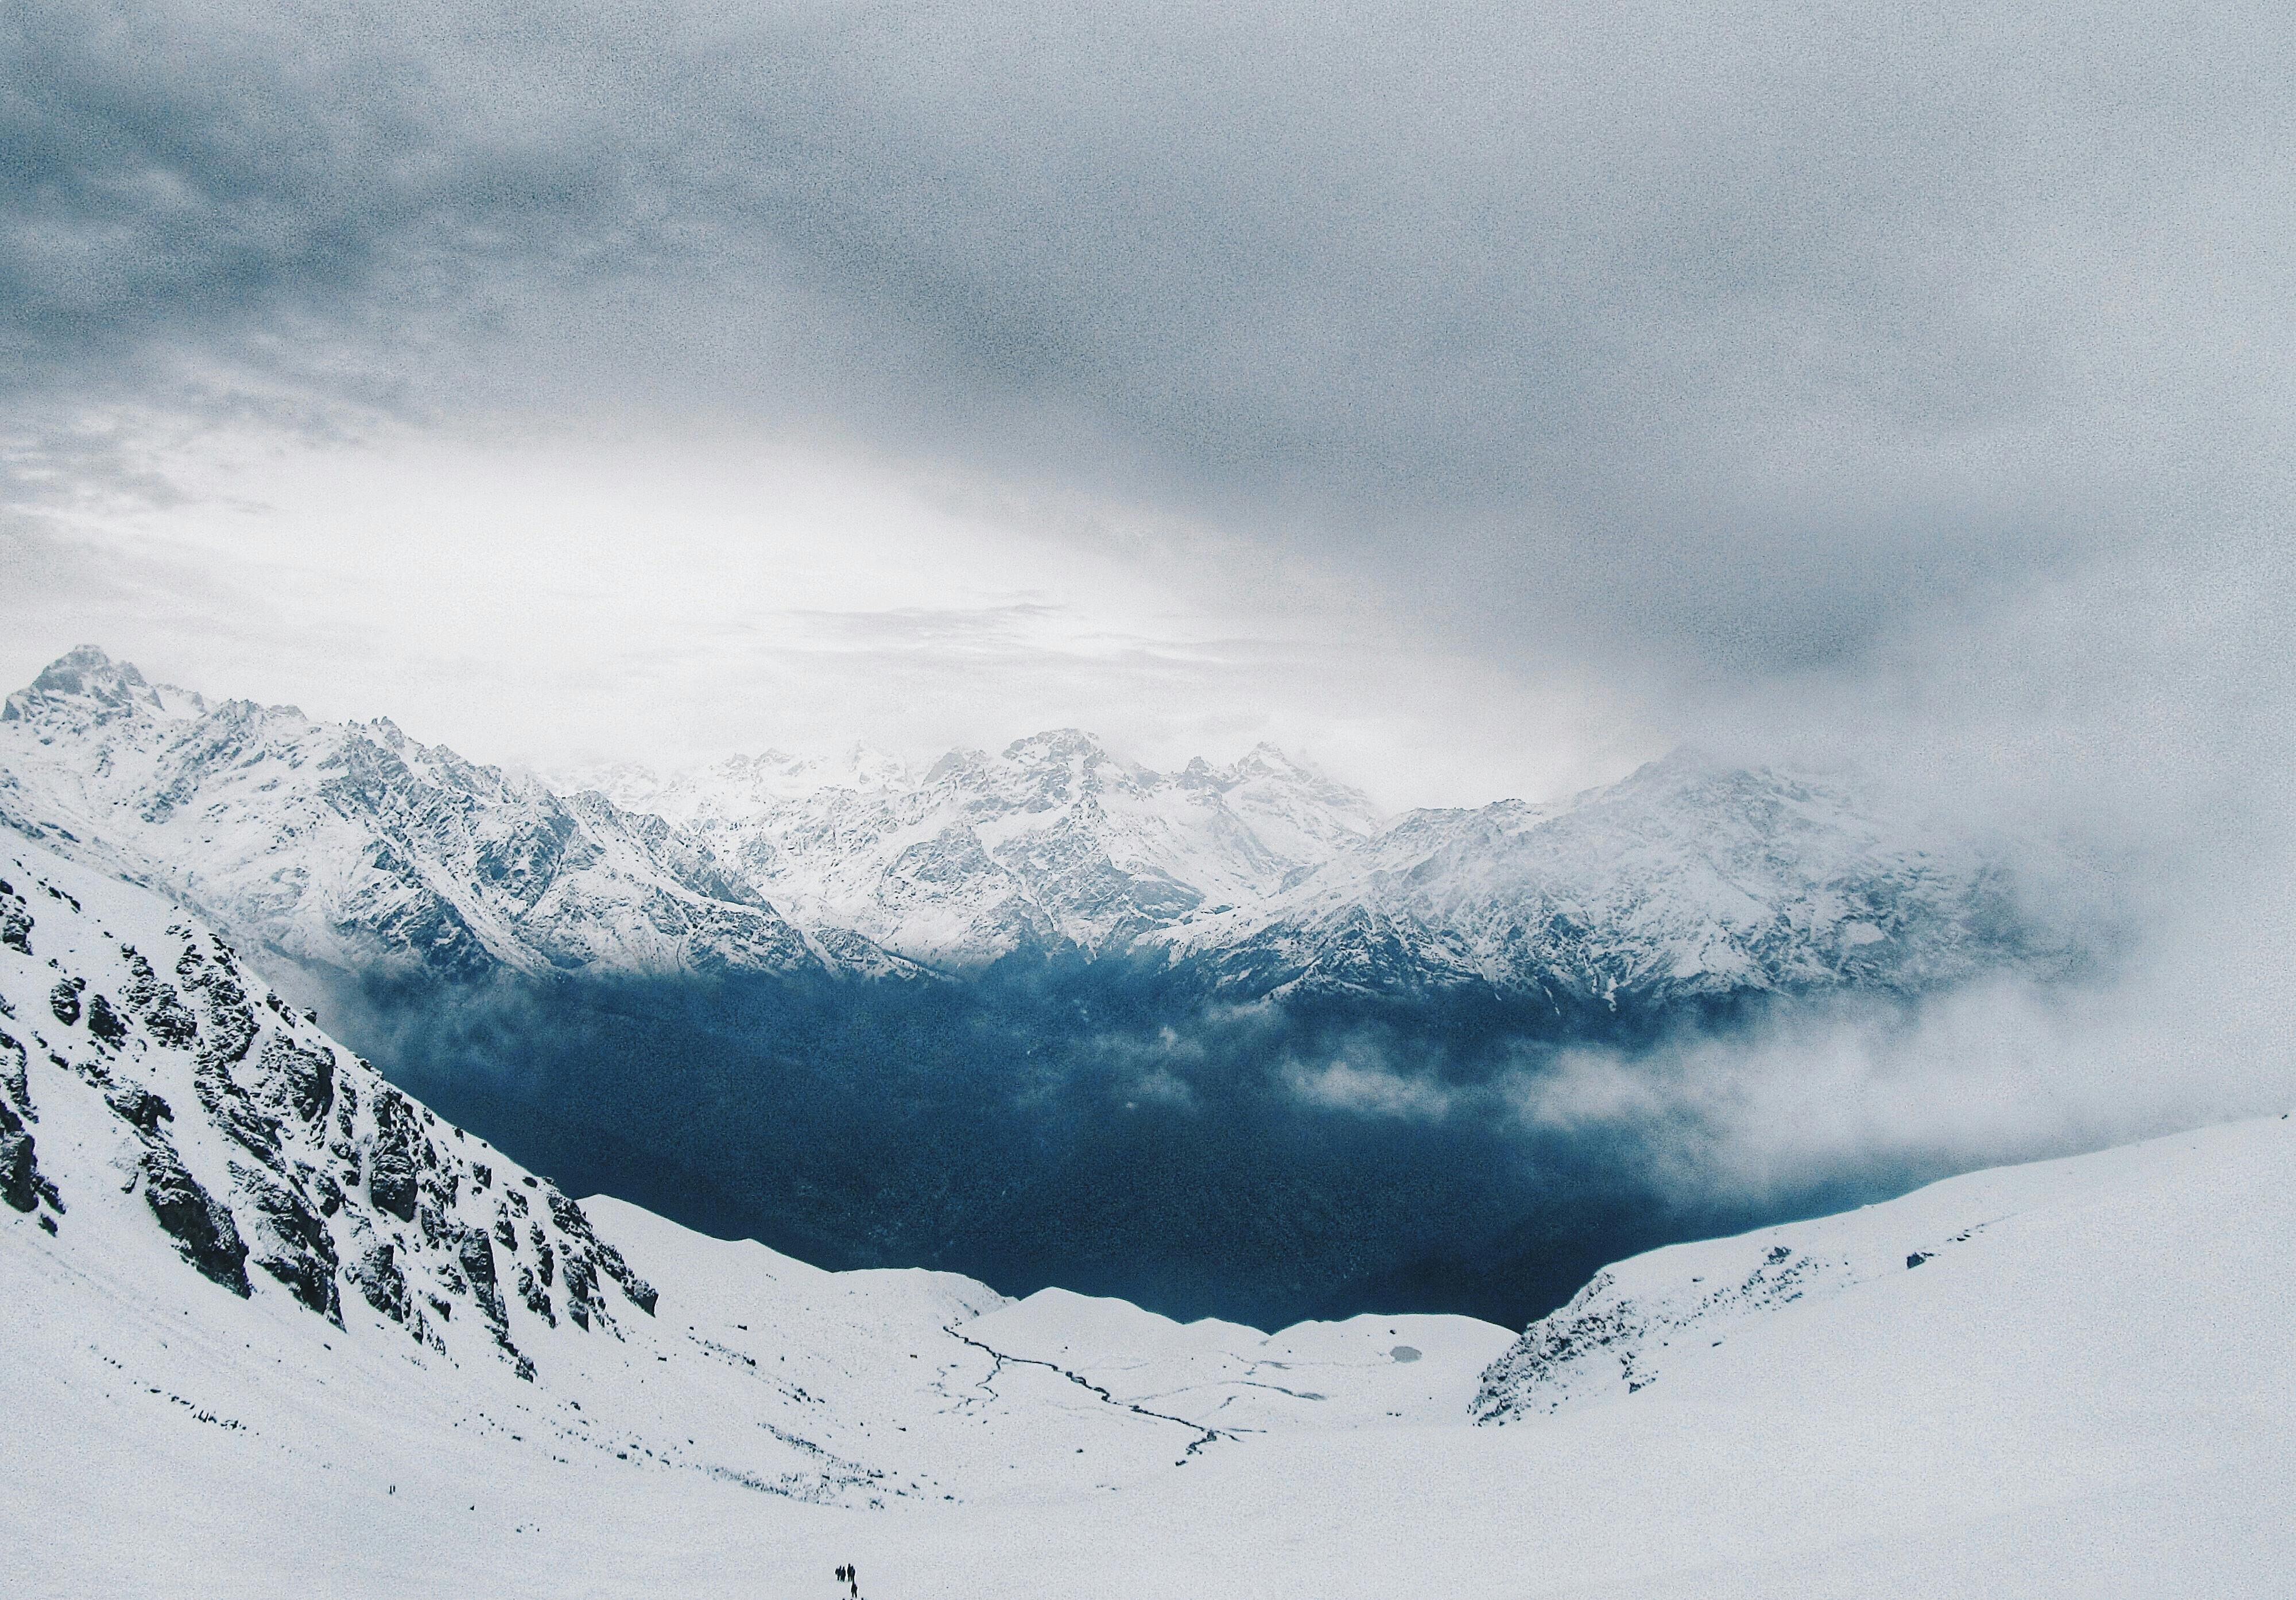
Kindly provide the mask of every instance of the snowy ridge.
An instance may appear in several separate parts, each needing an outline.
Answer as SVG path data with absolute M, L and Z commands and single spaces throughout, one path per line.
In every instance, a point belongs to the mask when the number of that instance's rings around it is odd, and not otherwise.
M 2076 1242 L 2066 1269 L 2110 1276 L 2118 1229 L 2144 1230 L 2187 1208 L 2170 1202 L 2168 1186 L 2185 1181 L 2221 1194 L 2220 1159 L 2260 1161 L 2253 1176 L 2296 1168 L 2296 1125 L 2286 1119 L 2210 1129 L 2067 1160 L 1985 1170 L 1941 1181 L 1887 1203 L 1731 1237 L 1663 1248 L 1605 1268 L 1567 1304 L 1538 1321 L 1483 1374 L 1472 1409 L 1477 1422 L 1498 1426 L 1615 1401 L 1653 1386 L 1706 1378 L 1734 1340 L 1763 1345 L 1831 1301 L 1915 1298 L 1939 1280 L 1999 1272 L 2001 1261 L 2047 1251 L 2054 1240 Z M 2288 1219 L 2280 1207 L 2270 1227 L 2276 1240 Z
M 592 1229 L 578 1205 L 394 1089 L 244 969 L 227 943 L 148 896 L 70 868 L 12 835 L 0 836 L 0 1196 L 53 1236 L 92 1214 L 163 1240 L 189 1268 L 238 1299 L 275 1287 L 340 1330 L 348 1314 L 390 1325 L 418 1349 L 458 1359 L 497 1357 L 530 1379 L 534 1365 L 520 1346 L 540 1328 L 615 1336 L 624 1316 L 652 1312 L 655 1294 Z
M 709 1240 L 611 1199 L 576 1203 L 382 1085 L 175 906 L 0 833 L 1 1028 L 0 1219 L 0 1434 L 18 1443 L 0 1524 L 12 1587 L 45 1596 L 824 1593 L 831 1567 L 857 1561 L 865 1594 L 988 1599 L 1022 1589 L 1176 1600 L 1213 1591 L 1359 1600 L 1425 1590 L 1600 1596 L 2259 1596 L 2276 1592 L 2296 1550 L 2285 1419 L 2296 1399 L 2286 1257 L 2296 1238 L 2296 1122 L 2267 1119 L 1945 1182 L 1883 1205 L 1622 1261 L 1521 1337 L 1457 1317 L 1359 1318 L 1266 1333 L 1049 1290 L 1016 1303 L 948 1274 L 821 1271 L 750 1243 Z
M 2008 964 L 2065 964 L 2071 953 L 2030 928 L 2004 869 L 1982 851 L 1877 813 L 1845 786 L 1769 771 L 1720 767 L 1687 751 L 1643 767 L 1620 783 L 1545 807 L 1505 800 L 1476 810 L 1414 812 L 1268 899 L 1152 936 L 1172 963 L 1226 994 L 1483 992 L 1531 999 L 1560 1014 L 1611 1013 L 1624 1003 L 1851 986 L 1906 992 L 1943 985 Z
M 1260 898 L 1373 833 L 1381 817 L 1363 794 L 1325 779 L 1265 744 L 1225 767 L 1197 759 L 1177 773 L 1157 773 L 1116 757 L 1091 735 L 1069 728 L 1018 740 L 999 753 L 954 751 L 919 779 L 891 758 L 857 747 L 833 762 L 807 762 L 769 752 L 662 780 L 637 769 L 616 769 L 611 792 L 624 804 L 646 807 L 687 828 L 720 858 L 734 863 L 804 925 L 846 927 L 914 960 L 950 968 L 975 967 L 1020 950 L 1073 948 L 1095 955 L 1120 951 L 1143 934 Z
M 135 668 L 84 647 L 51 667 L 0 711 L 0 821 L 122 875 L 161 885 L 246 939 L 336 969 L 399 968 L 470 977 L 500 967 L 535 973 L 588 967 L 643 973 L 725 969 L 881 973 L 912 970 L 857 938 L 826 946 L 791 925 L 745 880 L 657 817 L 623 811 L 596 795 L 564 800 L 542 786 L 409 739 L 387 719 L 364 724 L 315 723 L 292 707 L 262 707 L 150 686 Z
M 1020 739 L 999 753 L 955 751 L 922 775 L 862 746 L 819 761 L 769 752 L 664 778 L 632 766 L 597 769 L 554 789 L 409 739 L 390 721 L 339 724 L 148 684 L 135 669 L 84 647 L 55 663 L 0 710 L 0 820 L 127 878 L 163 886 L 246 941 L 340 970 L 412 969 L 438 974 L 740 972 L 909 978 L 976 970 L 1014 954 L 1146 955 L 1191 996 L 1497 997 L 1568 1022 L 1718 997 L 1851 988 L 1916 992 L 2013 964 L 2061 972 L 2079 955 L 2022 913 L 2012 877 L 1988 850 L 1880 812 L 1847 784 L 1676 756 L 1570 800 L 1382 816 L 1365 797 L 1262 745 L 1232 764 L 1151 772 L 1073 728 Z

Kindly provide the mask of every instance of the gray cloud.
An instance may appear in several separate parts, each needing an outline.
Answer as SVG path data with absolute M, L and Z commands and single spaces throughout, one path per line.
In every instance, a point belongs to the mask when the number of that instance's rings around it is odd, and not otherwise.
M 1933 10 L 1911 18 L 1853 6 L 1187 8 L 792 6 L 752 19 L 683 4 L 502 12 L 415 4 L 384 8 L 17 7 L 0 31 L 0 273 L 14 434 L 40 444 L 106 401 L 166 394 L 198 415 L 258 406 L 283 425 L 349 427 L 380 414 L 477 426 L 578 413 L 634 426 L 695 412 L 845 432 L 889 448 L 1191 508 L 1245 539 L 1349 566 L 1433 625 L 1523 663 L 1586 659 L 1658 685 L 1751 681 L 1857 659 L 1893 625 L 2128 551 L 2216 540 L 2278 499 L 2255 466 L 2286 430 L 2291 92 L 2296 31 L 2282 7 Z

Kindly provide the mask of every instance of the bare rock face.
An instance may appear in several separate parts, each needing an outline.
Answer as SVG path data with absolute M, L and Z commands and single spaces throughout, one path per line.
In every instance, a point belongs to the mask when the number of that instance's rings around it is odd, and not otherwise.
M 421 1163 L 417 1146 L 421 1136 L 412 1102 L 397 1090 L 383 1087 L 373 1097 L 374 1136 L 368 1163 L 370 1196 L 374 1206 L 405 1222 L 415 1219 Z
M 340 1294 L 337 1284 L 338 1254 L 331 1230 L 308 1199 L 273 1173 L 234 1162 L 234 1192 L 250 1223 L 250 1255 L 257 1264 L 286 1286 L 305 1306 L 340 1324 Z
M 8 1104 L 0 1102 L 0 1199 L 20 1212 L 32 1213 L 40 1199 L 35 1141 L 20 1114 Z
M 23 1045 L 4 1030 L 0 1030 L 0 1093 L 20 1111 L 29 1112 L 30 1104 L 27 1071 L 27 1057 Z
M 164 1134 L 146 1134 L 142 1165 L 144 1197 L 155 1218 L 185 1259 L 206 1276 L 243 1298 L 251 1293 L 244 1266 L 248 1252 L 231 1210 L 188 1172 L 173 1144 Z

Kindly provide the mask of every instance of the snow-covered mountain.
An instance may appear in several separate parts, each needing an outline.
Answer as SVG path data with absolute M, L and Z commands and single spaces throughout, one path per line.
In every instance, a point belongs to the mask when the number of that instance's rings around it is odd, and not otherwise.
M 832 756 L 802 756 L 775 750 L 729 757 L 706 766 L 662 774 L 641 763 L 622 761 L 574 768 L 548 775 L 553 787 L 562 794 L 597 791 L 623 808 L 648 812 L 684 826 L 698 820 L 746 823 L 786 802 L 802 800 L 831 786 L 865 791 L 905 789 L 915 781 L 906 764 L 896 756 L 857 742 Z
M 1685 751 L 1644 767 L 1620 783 L 1546 806 L 1505 800 L 1478 809 L 1416 811 L 1269 898 L 1153 935 L 1172 963 L 1226 994 L 1415 994 L 1473 991 L 1530 999 L 1563 1015 L 1615 1011 L 1624 1004 L 1848 988 L 1909 992 L 1940 986 L 2012 963 L 2063 965 L 2071 953 L 2029 924 L 2004 868 L 1982 849 L 1879 812 L 1845 784 L 1723 766 Z
M 193 917 L 155 896 L 0 832 L 0 1436 L 12 1443 L 0 1541 L 10 1591 L 45 1596 L 829 1593 L 832 1568 L 857 1564 L 864 1595 L 1383 1597 L 1404 1593 L 1924 1597 L 1939 1594 L 2259 1596 L 2278 1593 L 2296 1556 L 2287 1255 L 2296 1238 L 2296 1122 L 2273 1118 L 1948 1181 L 1892 1202 L 1622 1261 L 1521 1337 L 1463 1318 L 1363 1317 L 1271 1334 L 1050 1291 L 1013 1302 L 966 1278 L 916 1271 L 828 1274 L 749 1243 L 708 1240 L 611 1200 L 574 1201 L 378 1081 Z
M 999 753 L 954 751 L 917 778 L 893 759 L 857 747 L 833 762 L 804 762 L 775 754 L 732 760 L 666 780 L 625 767 L 610 774 L 617 802 L 656 810 L 747 874 L 803 926 L 842 926 L 919 962 L 951 968 L 975 967 L 1020 950 L 1075 948 L 1092 956 L 1122 950 L 1141 935 L 1259 899 L 1375 833 L 1381 816 L 1362 793 L 1332 782 L 1265 743 L 1226 767 L 1196 759 L 1178 773 L 1157 773 L 1116 757 L 1090 734 L 1069 728 L 1019 740 Z
M 908 977 L 975 970 L 1016 953 L 1148 956 L 1188 992 L 1249 1001 L 1282 995 L 1497 996 L 1569 1019 L 1734 994 L 1936 988 L 2005 964 L 2063 967 L 2075 955 L 2022 915 L 2011 876 L 1987 850 L 1882 814 L 1849 785 L 1677 756 L 1569 800 L 1382 816 L 1365 797 L 1262 745 L 1233 764 L 1151 772 L 1074 729 L 1037 734 L 996 753 L 955 751 L 922 775 L 862 746 L 824 760 L 768 753 L 665 777 L 627 765 L 545 785 L 411 740 L 388 720 L 341 724 L 148 684 L 135 668 L 84 647 L 55 663 L 0 710 L 0 821 L 185 899 L 242 939 L 339 970 L 636 973 L 723 971 Z
M 0 708 L 0 821 L 127 876 L 162 886 L 244 939 L 339 970 L 409 968 L 466 977 L 500 967 L 529 973 L 584 969 L 654 973 L 733 969 L 880 973 L 911 970 L 865 939 L 833 930 L 813 936 L 791 924 L 740 873 L 661 820 L 587 794 L 562 800 L 543 785 L 409 739 L 390 721 L 333 724 L 313 721 L 293 707 L 263 707 L 148 684 L 135 668 L 85 647 L 58 661 Z

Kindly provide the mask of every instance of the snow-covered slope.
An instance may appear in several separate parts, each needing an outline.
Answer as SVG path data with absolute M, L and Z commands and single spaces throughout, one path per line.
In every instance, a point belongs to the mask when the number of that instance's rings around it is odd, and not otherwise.
M 1154 935 L 1171 960 L 1224 994 L 1486 992 L 1531 999 L 1562 1014 L 1610 1012 L 1627 1003 L 1848 987 L 1905 991 L 1937 987 L 2010 964 L 2062 965 L 2070 956 L 2021 914 L 2005 872 L 1980 849 L 1929 835 L 1906 819 L 1884 818 L 1846 787 L 1764 770 L 1727 767 L 1684 751 L 1617 783 L 1546 807 L 1505 800 L 1476 810 L 1415 812 L 1272 898 Z
M 1115 757 L 1091 735 L 1070 728 L 1020 739 L 998 754 L 955 751 L 917 779 L 891 758 L 857 747 L 832 762 L 805 762 L 775 753 L 735 759 L 665 780 L 630 767 L 600 775 L 620 802 L 653 810 L 687 828 L 719 858 L 736 864 L 804 926 L 849 928 L 910 958 L 946 967 L 977 966 L 1019 950 L 1077 948 L 1095 955 L 1121 950 L 1144 933 L 1261 898 L 1374 832 L 1380 816 L 1365 798 L 1261 745 L 1226 767 L 1196 759 L 1178 773 L 1157 773 Z
M 162 886 L 246 939 L 338 969 L 405 968 L 468 977 L 498 966 L 531 972 L 589 968 L 636 973 L 719 969 L 882 972 L 907 966 L 853 935 L 811 939 L 783 918 L 750 883 L 655 816 L 624 811 L 594 794 L 564 800 L 541 785 L 410 740 L 391 723 L 316 723 L 291 707 L 264 707 L 149 685 L 135 668 L 84 647 L 53 664 L 0 709 L 0 820 L 119 874 Z
M 2296 1123 L 2275 1118 L 1941 1184 L 1887 1205 L 1624 1261 L 1521 1339 L 1457 1318 L 1359 1319 L 1264 1334 L 1050 1291 L 1015 1303 L 945 1274 L 820 1272 L 754 1245 L 707 1240 L 611 1200 L 578 1206 L 388 1091 L 171 906 L 0 834 L 0 1026 L 25 1047 L 0 1153 L 0 1437 L 10 1440 L 0 1543 L 10 1592 L 45 1596 L 827 1595 L 832 1568 L 857 1563 L 865 1595 L 961 1599 L 1013 1594 L 1380 1597 L 1414 1593 L 1634 1596 L 2275 1596 L 2296 1560 L 2289 1252 L 2296 1244 Z M 243 1278 L 183 1259 L 184 1227 L 217 1238 L 222 1212 L 247 1250 Z M 332 1304 L 308 1265 L 324 1235 L 335 1255 Z M 387 1243 L 409 1305 L 366 1265 Z
M 2296 1124 L 2284 1119 L 2198 1131 L 2067 1160 L 1989 1169 L 1942 1181 L 1883 1205 L 1650 1252 L 1603 1269 L 1569 1303 L 1537 1322 L 1484 1374 L 1472 1407 L 1477 1421 L 1497 1426 L 1594 1407 L 1656 1386 L 1716 1393 L 1747 1384 L 1808 1326 L 1883 1324 L 1901 1309 L 1919 1317 L 1940 1302 L 1988 1303 L 1992 1327 L 1964 1326 L 1956 1333 L 1983 1345 L 1988 1364 L 2038 1357 L 2102 1315 L 2181 1281 L 2202 1300 L 2252 1295 L 2296 1314 L 2296 1289 L 2255 1283 L 2238 1237 L 2253 1225 L 2259 1261 L 2296 1246 L 2296 1209 L 2251 1192 L 2296 1174 Z M 2296 1358 L 2296 1327 L 2239 1326 L 2206 1332 L 2194 1323 L 2214 1313 L 2165 1303 L 2154 1309 L 2159 1325 L 2121 1329 L 2150 1383 L 2230 1338 L 2237 1370 L 2273 1353 L 2243 1342 L 2259 1333 L 2284 1339 L 2279 1356 Z M 2087 1296 L 2095 1303 L 2053 1327 L 2046 1305 Z M 2069 1350 L 2062 1385 L 2107 1352 Z M 1870 1352 L 1877 1361 L 1904 1342 L 1892 1336 Z M 2296 1381 L 2295 1359 L 2278 1376 Z

